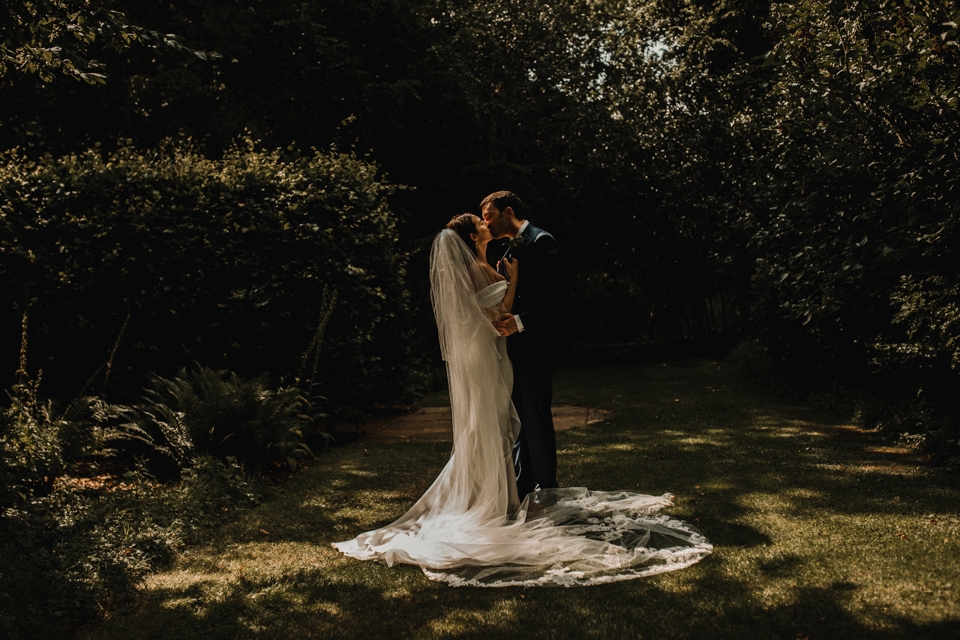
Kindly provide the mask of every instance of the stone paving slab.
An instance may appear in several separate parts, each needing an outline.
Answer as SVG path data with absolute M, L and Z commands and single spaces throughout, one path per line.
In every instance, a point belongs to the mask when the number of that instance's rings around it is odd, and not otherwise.
M 379 425 L 367 424 L 368 433 L 362 438 L 368 442 L 412 442 L 435 441 L 452 441 L 451 411 L 449 407 L 426 407 Z M 605 410 L 565 405 L 553 406 L 553 413 L 555 429 L 560 431 L 603 421 L 612 417 L 613 413 Z

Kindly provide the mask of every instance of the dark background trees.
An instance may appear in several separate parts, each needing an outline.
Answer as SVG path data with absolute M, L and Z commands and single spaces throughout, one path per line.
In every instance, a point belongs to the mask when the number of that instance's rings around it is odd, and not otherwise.
M 430 354 L 432 331 L 425 285 L 426 249 L 437 228 L 496 188 L 514 188 L 530 203 L 532 217 L 564 240 L 573 283 L 572 316 L 588 314 L 600 324 L 577 340 L 652 341 L 736 332 L 760 338 L 780 369 L 845 387 L 888 374 L 954 390 L 957 378 L 956 179 L 957 72 L 956 17 L 939 1 L 802 2 L 798 3 L 625 0 L 547 4 L 518 0 L 473 3 L 439 0 L 217 2 L 199 0 L 160 4 L 131 0 L 114 3 L 128 32 L 173 36 L 132 38 L 123 47 L 107 36 L 84 40 L 80 51 L 107 80 L 102 86 L 19 73 L 10 65 L 1 80 L 0 145 L 33 160 L 90 150 L 157 149 L 168 139 L 189 140 L 199 154 L 216 160 L 242 136 L 292 156 L 334 145 L 375 165 L 376 179 L 403 186 L 388 198 L 399 249 L 410 270 L 401 287 L 409 294 L 409 314 L 415 351 Z M 14 310 L 25 295 L 18 289 L 5 297 Z
M 870 386 L 898 399 L 896 404 L 884 404 L 882 420 L 907 432 L 921 430 L 947 441 L 956 437 L 956 290 L 957 147 L 955 138 L 958 122 L 956 10 L 945 3 L 858 2 L 848 3 L 810 2 L 777 6 L 770 19 L 776 41 L 761 70 L 771 75 L 766 99 L 751 106 L 751 117 L 764 119 L 763 151 L 752 165 L 752 200 L 761 205 L 736 216 L 749 234 L 754 269 L 751 292 L 754 326 L 784 366 L 795 366 L 811 378 L 847 387 Z

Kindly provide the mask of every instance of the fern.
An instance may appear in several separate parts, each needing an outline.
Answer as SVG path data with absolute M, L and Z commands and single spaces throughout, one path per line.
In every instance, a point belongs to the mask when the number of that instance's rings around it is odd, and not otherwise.
M 189 459 L 200 454 L 212 455 L 222 459 L 233 457 L 247 464 L 260 465 L 271 460 L 289 460 L 313 454 L 303 442 L 302 427 L 305 421 L 299 392 L 292 388 L 276 390 L 267 389 L 264 378 L 243 379 L 233 373 L 199 366 L 193 370 L 181 370 L 174 379 L 155 377 L 146 393 L 146 402 L 135 407 L 136 420 L 127 427 L 133 433 L 147 433 L 154 439 L 156 448 L 173 457 L 182 467 L 189 464 Z

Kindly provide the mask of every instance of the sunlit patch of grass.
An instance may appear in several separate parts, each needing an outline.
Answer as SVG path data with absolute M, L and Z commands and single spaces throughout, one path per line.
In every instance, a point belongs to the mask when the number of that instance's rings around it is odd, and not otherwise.
M 460 637 L 474 633 L 478 631 L 497 637 L 503 634 L 508 634 L 517 624 L 516 608 L 510 603 L 499 603 L 490 610 L 467 610 L 459 609 L 447 612 L 440 617 L 429 621 L 428 627 L 433 637 Z

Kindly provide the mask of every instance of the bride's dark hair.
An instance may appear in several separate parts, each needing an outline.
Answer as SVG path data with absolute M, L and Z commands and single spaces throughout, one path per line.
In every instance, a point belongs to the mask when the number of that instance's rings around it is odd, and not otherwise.
M 476 221 L 472 213 L 463 213 L 454 216 L 447 224 L 445 228 L 454 231 L 475 254 L 476 252 L 476 244 L 475 240 L 471 238 L 471 235 L 476 233 Z

